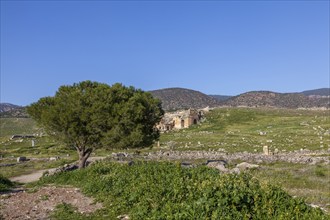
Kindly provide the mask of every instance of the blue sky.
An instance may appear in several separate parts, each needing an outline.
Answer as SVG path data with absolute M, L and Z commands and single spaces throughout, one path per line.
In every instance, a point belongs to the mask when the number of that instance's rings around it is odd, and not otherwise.
M 89 80 L 112 84 L 118 82 L 146 90 L 174 87 L 190 88 L 208 94 L 234 95 L 253 90 L 269 90 L 277 92 L 294 92 L 325 87 L 329 87 L 329 1 L 1 1 L 1 101 L 21 105 L 27 105 L 45 96 L 53 96 L 60 85 L 68 85 L 85 80 Z

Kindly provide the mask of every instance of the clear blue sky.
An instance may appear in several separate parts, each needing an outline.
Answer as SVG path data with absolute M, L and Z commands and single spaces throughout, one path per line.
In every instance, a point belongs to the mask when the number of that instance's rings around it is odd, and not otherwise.
M 193 89 L 208 94 L 234 95 L 253 90 L 271 90 L 277 92 L 293 92 L 324 87 L 329 87 L 329 1 L 141 1 L 5 1 L 1 0 L 1 101 L 21 105 L 26 105 L 36 101 L 41 97 L 54 95 L 59 86 L 71 84 L 85 80 L 90 80 L 111 84 L 118 82 L 146 90 L 151 90 L 170 87 L 180 87 Z

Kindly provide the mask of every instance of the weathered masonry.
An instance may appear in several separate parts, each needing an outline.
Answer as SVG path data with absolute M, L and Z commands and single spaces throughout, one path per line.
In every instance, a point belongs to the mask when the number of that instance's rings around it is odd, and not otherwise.
M 175 129 L 181 129 L 190 127 L 191 125 L 199 123 L 204 114 L 205 111 L 208 111 L 208 109 L 199 110 L 195 109 L 188 109 L 190 110 L 185 110 L 172 113 L 165 113 L 165 114 L 161 121 L 157 126 L 158 129 L 163 132 L 165 131 L 169 131 Z

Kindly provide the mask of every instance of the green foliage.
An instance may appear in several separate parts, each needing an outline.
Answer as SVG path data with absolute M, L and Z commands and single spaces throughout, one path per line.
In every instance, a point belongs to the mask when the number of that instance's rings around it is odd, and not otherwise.
M 152 145 L 153 141 L 159 137 L 158 131 L 154 129 L 154 125 L 159 122 L 163 114 L 160 101 L 153 98 L 151 94 L 144 92 L 133 87 L 126 87 L 120 84 L 109 85 L 90 81 L 85 81 L 69 86 L 61 86 L 54 97 L 48 97 L 42 98 L 36 103 L 34 103 L 27 108 L 28 113 L 51 134 L 59 138 L 69 146 L 74 146 L 79 153 L 80 159 L 87 159 L 93 149 L 105 147 L 116 148 L 132 148 L 143 147 Z
M 158 134 L 153 128 L 154 124 L 159 121 L 163 113 L 161 109 L 159 100 L 153 99 L 151 95 L 140 90 L 130 87 L 126 87 L 120 84 L 116 84 L 111 87 L 105 84 L 95 82 L 86 81 L 70 86 L 61 86 L 54 97 L 45 97 L 28 107 L 28 112 L 35 120 L 48 129 L 50 133 L 62 138 L 68 145 L 86 145 L 94 148 L 101 146 L 108 145 L 114 148 L 139 147 L 152 144 L 153 140 L 158 138 Z
M 63 203 L 56 206 L 54 212 L 50 215 L 51 219 L 69 220 L 79 220 L 86 219 L 86 217 L 81 214 L 77 212 L 77 208 L 73 207 L 71 204 Z
M 14 186 L 14 184 L 8 179 L 0 174 L 0 192 L 8 191 L 10 188 Z
M 137 162 L 131 166 L 106 162 L 99 162 L 86 169 L 43 178 L 38 184 L 53 183 L 71 185 L 82 188 L 83 192 L 94 197 L 104 205 L 104 209 L 94 214 L 93 218 L 97 219 L 101 215 L 105 215 L 114 220 L 119 215 L 127 215 L 132 219 L 298 219 L 330 219 L 321 210 L 311 208 L 301 199 L 293 198 L 281 189 L 275 186 L 262 184 L 256 179 L 247 174 L 236 175 L 228 174 L 219 175 L 218 171 L 202 166 L 190 169 L 182 168 L 179 164 L 152 162 Z
M 322 166 L 318 165 L 315 170 L 315 175 L 319 177 L 326 177 L 327 174 L 329 174 L 329 170 L 323 168 Z
M 262 182 L 270 183 L 279 185 L 285 189 L 290 195 L 294 195 L 301 198 L 305 198 L 306 202 L 310 204 L 314 204 L 319 206 L 329 211 L 330 197 L 330 193 L 329 189 L 330 183 L 330 165 L 317 165 L 295 164 L 283 162 L 275 162 L 277 163 L 264 164 L 262 169 L 251 171 L 252 175 Z

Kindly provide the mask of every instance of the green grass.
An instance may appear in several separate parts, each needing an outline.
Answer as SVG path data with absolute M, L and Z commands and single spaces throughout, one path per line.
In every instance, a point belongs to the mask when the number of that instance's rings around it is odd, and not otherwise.
M 215 109 L 206 115 L 206 120 L 200 124 L 183 130 L 174 131 L 162 134 L 160 140 L 160 144 L 162 148 L 173 148 L 179 150 L 197 150 L 217 149 L 221 148 L 229 152 L 240 152 L 244 151 L 251 152 L 262 152 L 262 146 L 267 145 L 273 150 L 277 148 L 281 151 L 292 151 L 301 149 L 318 150 L 330 148 L 330 137 L 329 133 L 330 127 L 330 111 L 302 110 L 272 109 L 222 108 L 220 109 Z M 259 135 L 261 131 L 266 135 Z
M 217 171 L 203 166 L 189 169 L 180 167 L 180 164 L 159 162 L 137 162 L 132 166 L 106 162 L 100 162 L 83 170 L 63 173 L 53 176 L 44 178 L 36 184 L 40 186 L 50 183 L 80 187 L 84 193 L 95 198 L 98 202 L 102 202 L 104 208 L 95 212 L 90 216 L 84 216 L 75 212 L 73 207 L 63 204 L 55 211 L 54 216 L 60 219 L 71 219 L 75 218 L 82 219 L 115 219 L 120 215 L 127 215 L 132 219 L 298 219 L 329 219 L 329 216 L 323 213 L 318 209 L 314 209 L 305 204 L 304 200 L 292 197 L 278 187 L 263 183 L 247 174 L 236 175 L 228 174 L 219 175 Z
M 259 179 L 262 182 L 275 184 L 280 186 L 286 191 L 290 194 L 297 197 L 304 198 L 308 203 L 317 205 L 329 211 L 330 211 L 330 165 L 313 165 L 297 164 L 293 164 L 282 162 L 278 162 L 271 164 L 266 164 L 262 165 L 262 169 L 252 171 L 252 175 Z
M 55 207 L 55 211 L 52 213 L 51 214 L 51 219 L 57 219 L 61 220 L 65 219 L 80 220 L 87 219 L 87 217 L 77 211 L 77 208 L 71 205 L 64 202 L 60 204 Z
M 32 160 L 12 166 L 0 167 L 0 174 L 8 178 L 11 177 L 30 173 L 36 170 L 46 169 L 60 166 L 77 160 L 77 154 L 75 150 L 67 148 L 66 146 L 60 143 L 53 138 L 48 136 L 37 136 L 33 139 L 36 145 L 32 147 L 32 139 L 17 139 L 11 140 L 11 135 L 41 134 L 43 130 L 38 128 L 34 120 L 30 118 L 0 118 L 1 125 L 0 142 L 0 165 L 7 164 L 16 164 L 16 158 L 20 156 L 24 156 Z M 56 161 L 48 161 L 48 157 L 59 156 L 63 159 Z
M 7 137 L 7 138 L 13 135 L 33 134 L 37 132 L 39 130 L 34 120 L 30 118 L 0 118 L 0 137 Z
M 36 170 L 40 170 L 52 168 L 62 166 L 65 164 L 68 164 L 73 162 L 77 160 L 78 159 L 72 158 L 64 158 L 56 161 L 42 160 L 35 160 L 23 162 L 17 164 L 13 166 L 9 166 L 1 167 L 0 170 L 0 175 L 2 175 L 7 178 L 18 176 L 22 175 L 29 174 Z M 0 164 L 11 164 L 16 163 L 16 160 L 12 159 L 10 159 L 0 160 Z

